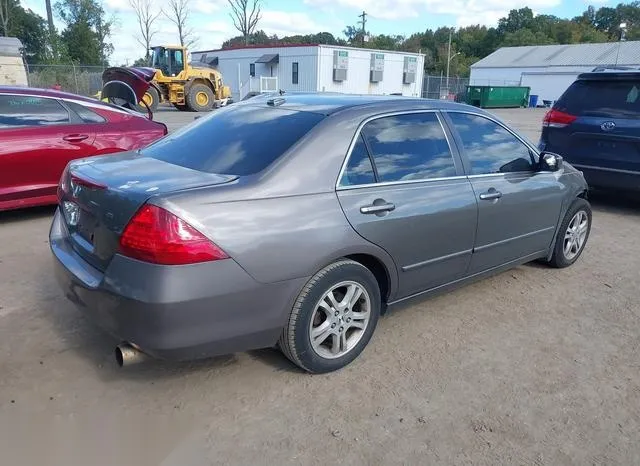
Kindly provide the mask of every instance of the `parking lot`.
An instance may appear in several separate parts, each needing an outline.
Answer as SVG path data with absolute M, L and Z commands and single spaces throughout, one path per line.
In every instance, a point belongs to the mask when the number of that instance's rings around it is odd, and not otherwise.
M 0 465 L 91 465 L 318 464 L 640 464 L 640 202 L 610 194 L 593 196 L 593 231 L 583 256 L 572 268 L 559 270 L 532 263 L 438 297 L 417 301 L 383 316 L 368 348 L 356 362 L 339 372 L 313 376 L 302 373 L 275 350 L 260 350 L 191 363 L 153 361 L 119 370 L 112 359 L 115 342 L 82 317 L 62 295 L 54 280 L 47 240 L 52 208 L 0 213 Z M 494 112 L 537 142 L 543 110 L 517 109 Z M 194 118 L 194 114 L 167 110 L 156 114 L 172 131 Z

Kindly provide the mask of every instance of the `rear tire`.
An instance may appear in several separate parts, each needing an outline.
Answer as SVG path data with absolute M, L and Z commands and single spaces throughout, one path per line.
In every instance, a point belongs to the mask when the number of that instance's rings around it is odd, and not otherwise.
M 207 112 L 212 110 L 214 106 L 214 93 L 209 87 L 204 84 L 197 83 L 197 84 L 192 85 L 186 97 L 187 106 L 190 110 L 198 112 Z
M 592 211 L 589 202 L 581 198 L 577 198 L 569 208 L 560 226 L 555 242 L 552 256 L 548 264 L 556 268 L 565 268 L 575 263 L 582 253 L 589 238 L 592 220 Z
M 325 267 L 312 277 L 300 293 L 293 307 L 287 324 L 283 330 L 279 343 L 280 350 L 295 364 L 310 373 L 324 373 L 338 370 L 352 362 L 364 349 L 373 335 L 380 314 L 381 304 L 380 290 L 374 275 L 360 263 L 346 259 L 341 259 Z

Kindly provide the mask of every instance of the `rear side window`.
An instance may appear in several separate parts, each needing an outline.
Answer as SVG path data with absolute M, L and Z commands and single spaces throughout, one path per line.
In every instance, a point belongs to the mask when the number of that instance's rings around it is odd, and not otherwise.
M 81 118 L 83 122 L 88 123 L 103 123 L 107 120 L 101 116 L 96 113 L 89 108 L 77 103 L 71 102 L 66 102 L 67 105 Z
M 573 83 L 556 103 L 554 107 L 558 110 L 576 116 L 587 116 L 623 118 L 636 118 L 640 111 L 640 80 L 614 80 L 608 81 L 592 80 L 580 80 Z
M 435 113 L 417 113 L 378 118 L 368 123 L 363 128 L 362 133 L 370 149 L 380 182 L 386 182 L 437 178 L 455 176 L 456 171 L 452 155 L 442 127 Z
M 0 95 L 0 128 L 13 127 L 38 126 L 68 124 L 70 120 L 67 110 L 58 102 L 54 99 L 28 96 L 22 95 Z
M 200 171 L 221 174 L 244 176 L 260 172 L 282 155 L 296 142 L 325 117 L 317 113 L 294 111 L 277 107 L 269 108 L 238 104 L 215 112 L 162 139 L 142 150 L 142 154 L 167 162 Z
M 361 136 L 359 136 L 355 143 L 343 175 L 340 182 L 340 185 L 345 186 L 349 186 L 375 183 L 375 175 L 368 152 Z

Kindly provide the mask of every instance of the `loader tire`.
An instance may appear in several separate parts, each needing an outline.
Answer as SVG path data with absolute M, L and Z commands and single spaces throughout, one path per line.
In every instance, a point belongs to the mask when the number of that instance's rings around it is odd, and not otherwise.
M 209 87 L 204 84 L 194 84 L 189 90 L 186 99 L 187 106 L 191 111 L 202 112 L 207 112 L 212 110 L 214 106 L 214 93 Z

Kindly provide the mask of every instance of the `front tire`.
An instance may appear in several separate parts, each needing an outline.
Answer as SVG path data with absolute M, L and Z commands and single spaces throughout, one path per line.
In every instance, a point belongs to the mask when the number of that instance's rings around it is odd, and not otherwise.
M 576 262 L 582 253 L 587 242 L 590 232 L 592 220 L 592 211 L 589 202 L 581 198 L 577 198 L 572 204 L 565 215 L 558 232 L 556 239 L 552 256 L 549 265 L 558 268 L 564 268 L 569 266 Z
M 305 286 L 297 298 L 288 321 L 279 341 L 279 345 L 282 351 L 294 364 L 311 373 L 324 373 L 337 370 L 351 363 L 364 349 L 373 335 L 380 314 L 381 304 L 380 290 L 376 279 L 372 273 L 360 263 L 346 259 L 342 259 L 327 266 L 314 275 Z
M 197 83 L 192 85 L 186 97 L 186 102 L 189 109 L 198 112 L 207 112 L 212 110 L 214 106 L 214 93 L 207 85 Z
M 147 105 L 152 112 L 156 111 L 160 102 L 160 96 L 158 91 L 152 86 L 144 93 L 143 100 Z M 137 110 L 142 113 L 147 113 L 147 108 L 142 101 L 137 105 Z

